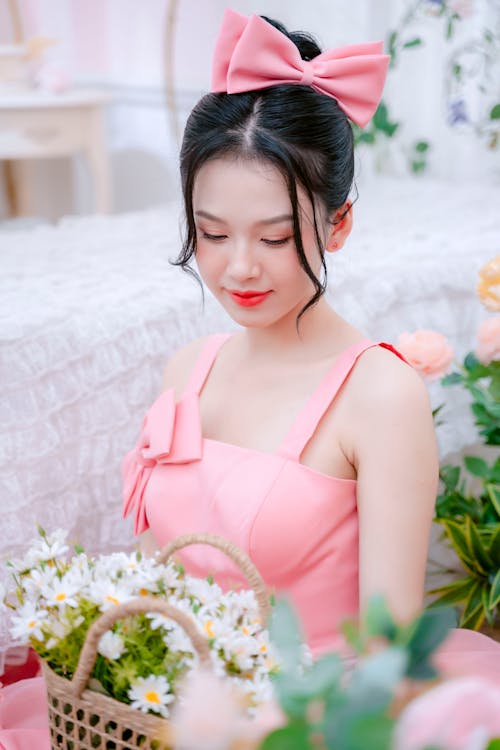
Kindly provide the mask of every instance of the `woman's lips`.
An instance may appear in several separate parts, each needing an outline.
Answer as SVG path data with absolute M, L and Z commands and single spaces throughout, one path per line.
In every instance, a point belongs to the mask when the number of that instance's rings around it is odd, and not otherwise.
M 231 297 L 238 305 L 246 307 L 255 306 L 262 302 L 270 295 L 272 290 L 266 291 L 267 292 L 249 291 L 242 292 L 235 290 L 228 290 Z

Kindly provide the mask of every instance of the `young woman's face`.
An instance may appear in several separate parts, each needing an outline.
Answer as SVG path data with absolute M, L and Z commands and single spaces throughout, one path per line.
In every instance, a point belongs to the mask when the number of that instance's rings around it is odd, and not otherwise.
M 193 208 L 197 239 L 196 260 L 201 275 L 205 283 L 233 319 L 241 325 L 249 327 L 266 327 L 288 318 L 295 320 L 298 314 L 314 293 L 314 286 L 300 264 L 293 238 L 292 210 L 285 181 L 281 174 L 273 165 L 247 160 L 216 159 L 205 163 L 196 176 L 193 192 Z M 316 276 L 320 274 L 321 262 L 315 237 L 312 207 L 304 191 L 298 186 L 300 224 L 302 240 L 307 259 Z M 318 216 L 318 225 L 326 242 L 327 223 L 321 224 Z

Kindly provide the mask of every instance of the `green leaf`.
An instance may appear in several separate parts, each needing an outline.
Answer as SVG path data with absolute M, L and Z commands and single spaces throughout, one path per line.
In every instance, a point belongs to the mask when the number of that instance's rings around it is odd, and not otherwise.
M 416 174 L 425 170 L 426 166 L 426 162 L 421 160 L 412 160 L 411 163 L 411 167 L 412 171 Z
M 373 144 L 375 141 L 375 134 L 371 132 L 364 132 L 359 135 L 359 142 L 364 143 Z
M 489 609 L 493 610 L 499 605 L 500 601 L 500 568 L 496 573 L 491 586 L 489 598 Z
M 291 722 L 286 726 L 278 729 L 267 735 L 262 743 L 259 747 L 259 750 L 312 750 L 313 747 L 309 738 L 310 731 L 308 725 L 304 722 Z
M 439 470 L 439 475 L 445 486 L 448 492 L 453 492 L 456 488 L 458 484 L 460 477 L 460 467 L 458 466 L 445 465 Z
M 500 487 L 500 457 L 499 457 L 494 464 L 491 472 L 490 477 L 492 481 L 498 483 Z
M 453 547 L 457 553 L 460 559 L 467 568 L 473 572 L 475 572 L 474 560 L 471 558 L 467 538 L 464 530 L 462 526 L 456 522 L 448 519 L 444 519 L 439 521 L 444 527 L 447 535 Z
M 457 372 L 453 372 L 443 377 L 440 382 L 443 386 L 447 386 L 456 384 L 461 383 L 464 379 L 463 375 Z
M 490 384 L 488 388 L 488 392 L 493 400 L 500 400 L 500 377 L 496 374 L 491 380 Z
M 464 463 L 467 469 L 472 475 L 480 477 L 485 478 L 489 477 L 490 473 L 490 468 L 486 461 L 478 457 L 472 456 L 464 456 Z
M 490 741 L 486 748 L 486 750 L 500 750 L 500 738 L 498 738 Z
M 481 602 L 467 617 L 462 616 L 461 620 L 459 624 L 461 628 L 466 628 L 476 630 L 480 627 L 484 620 L 484 608 Z
M 405 647 L 399 646 L 392 646 L 362 659 L 352 674 L 349 690 L 358 695 L 363 690 L 371 692 L 380 690 L 392 693 L 395 687 L 406 673 L 409 661 L 409 655 Z
M 429 148 L 429 143 L 426 141 L 418 141 L 415 146 L 415 150 L 420 153 L 422 153 L 426 152 Z
M 346 727 L 344 731 L 340 733 L 334 747 L 349 750 L 366 750 L 367 747 L 371 750 L 387 750 L 391 745 L 392 736 L 395 722 L 386 715 L 380 713 L 373 715 L 360 715 Z M 330 743 L 328 747 L 333 747 Z
M 493 120 L 500 119 L 500 103 L 494 106 L 491 110 L 489 115 L 491 120 Z
M 486 574 L 492 569 L 492 562 L 485 546 L 476 526 L 468 515 L 466 518 L 466 534 L 471 555 L 481 570 Z
M 408 645 L 410 659 L 406 674 L 409 678 L 420 679 L 430 679 L 436 676 L 436 671 L 429 660 L 436 648 L 443 642 L 451 628 L 455 625 L 456 619 L 454 610 L 450 608 L 436 608 L 434 609 L 426 609 L 419 618 Z
M 278 657 L 281 663 L 283 672 L 294 674 L 297 672 L 301 658 L 303 637 L 299 620 L 292 607 L 286 599 L 280 598 L 277 602 L 272 612 L 269 624 L 269 629 L 270 637 L 274 644 L 278 653 Z
M 383 128 L 388 121 L 388 109 L 386 104 L 382 100 L 378 106 L 373 116 L 372 121 L 376 128 Z
M 416 37 L 408 41 L 403 44 L 403 48 L 410 48 L 422 45 L 422 40 L 420 37 Z
M 395 133 L 399 127 L 399 123 L 388 123 L 384 129 L 384 131 L 388 137 L 392 137 Z
M 500 487 L 490 484 L 486 484 L 486 490 L 491 501 L 500 518 Z
M 500 523 L 498 527 L 493 534 L 490 541 L 489 554 L 492 560 L 493 564 L 500 568 Z
M 473 352 L 469 352 L 466 356 L 464 360 L 464 368 L 470 372 L 475 368 L 481 364 Z
M 470 594 L 472 588 L 475 583 L 475 579 L 470 577 L 462 578 L 451 583 L 428 592 L 431 595 L 440 594 L 439 598 L 435 600 L 428 605 L 428 608 L 439 606 L 458 604 L 467 600 Z
M 456 17 L 454 15 L 450 16 L 447 22 L 446 29 L 446 39 L 448 40 L 452 38 L 454 30 L 454 21 Z
M 364 628 L 368 636 L 380 636 L 385 637 L 389 640 L 393 639 L 397 633 L 397 626 L 384 598 L 380 595 L 374 595 L 369 599 L 365 614 L 363 621 Z
M 326 655 L 311 665 L 299 679 L 299 692 L 305 698 L 309 699 L 323 696 L 338 686 L 342 673 L 342 663 L 340 657 L 336 654 L 331 653 Z

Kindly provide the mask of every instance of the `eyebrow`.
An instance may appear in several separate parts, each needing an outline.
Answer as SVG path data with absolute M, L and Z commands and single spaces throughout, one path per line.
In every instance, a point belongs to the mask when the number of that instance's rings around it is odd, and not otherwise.
M 266 219 L 256 222 L 257 225 L 268 225 L 276 223 L 280 223 L 285 221 L 289 221 L 293 220 L 293 216 L 290 214 L 284 214 Z M 211 220 L 218 221 L 222 223 L 226 223 L 224 220 L 211 214 L 208 212 L 201 210 L 195 212 L 195 216 L 200 216 Z

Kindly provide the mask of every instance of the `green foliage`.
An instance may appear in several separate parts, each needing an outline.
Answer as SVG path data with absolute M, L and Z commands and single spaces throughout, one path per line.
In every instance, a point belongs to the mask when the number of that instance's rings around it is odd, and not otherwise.
M 285 659 L 280 672 L 273 676 L 276 694 L 287 719 L 286 725 L 268 735 L 260 746 L 260 750 L 304 750 L 318 748 L 325 750 L 388 750 L 391 746 L 395 719 L 391 712 L 391 707 L 397 687 L 408 679 L 421 681 L 433 679 L 436 673 L 430 664 L 430 656 L 446 636 L 454 620 L 453 611 L 443 609 L 423 612 L 413 623 L 403 626 L 396 623 L 382 597 L 372 597 L 361 622 L 349 621 L 343 624 L 343 631 L 359 657 L 358 662 L 351 675 L 347 675 L 337 654 L 326 654 L 309 666 L 299 666 L 301 634 L 298 621 L 289 604 L 282 599 L 277 602 L 270 628 L 271 639 L 278 653 Z M 378 643 L 377 650 L 373 650 L 374 643 Z M 386 646 L 380 647 L 381 640 Z
M 436 500 L 435 521 L 442 526 L 443 536 L 455 551 L 467 575 L 428 592 L 438 597 L 430 605 L 454 605 L 460 608 L 460 626 L 475 629 L 480 628 L 485 621 L 494 626 L 500 617 L 500 456 L 490 462 L 475 456 L 464 456 L 463 467 L 446 465 L 439 468 L 443 489 Z M 460 370 L 444 377 L 441 382 L 445 386 L 460 385 L 468 390 L 471 396 L 470 408 L 475 418 L 475 422 L 486 445 L 500 445 L 500 362 L 495 360 L 487 365 L 480 363 L 473 353 L 468 353 Z M 472 479 L 480 487 L 473 492 L 470 488 Z M 469 475 L 469 481 L 462 476 L 462 471 Z
M 372 119 L 366 128 L 362 129 L 355 124 L 352 124 L 355 146 L 362 143 L 369 144 L 373 144 L 381 139 L 385 137 L 392 138 L 395 134 L 400 124 L 391 120 L 387 104 L 382 99 Z

